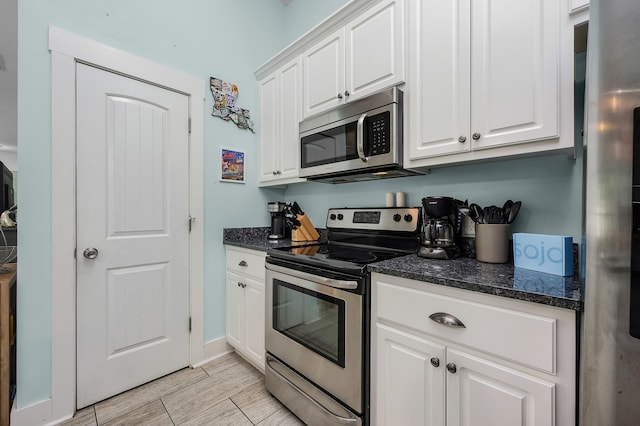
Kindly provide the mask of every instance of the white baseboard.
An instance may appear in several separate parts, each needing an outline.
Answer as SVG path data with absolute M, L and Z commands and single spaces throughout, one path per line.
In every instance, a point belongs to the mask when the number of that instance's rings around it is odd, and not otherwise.
M 14 402 L 14 406 L 10 414 L 10 424 L 13 426 L 25 426 L 48 425 L 54 425 L 68 418 L 58 419 L 53 422 L 51 418 L 52 410 L 52 399 L 47 399 L 21 408 L 15 408 L 15 400 Z
M 227 354 L 233 351 L 233 347 L 229 345 L 226 341 L 226 337 L 224 336 L 205 343 L 203 351 L 203 360 L 199 362 L 192 365 L 193 369 L 199 367 L 214 359 Z

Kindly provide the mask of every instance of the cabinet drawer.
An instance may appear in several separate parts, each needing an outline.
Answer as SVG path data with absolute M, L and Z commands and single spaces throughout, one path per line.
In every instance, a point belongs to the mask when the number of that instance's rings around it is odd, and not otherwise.
M 226 251 L 226 267 L 228 271 L 235 271 L 243 274 L 247 274 L 259 278 L 264 279 L 265 271 L 265 261 L 266 253 L 257 251 L 238 248 L 232 248 L 227 246 Z
M 504 308 L 397 285 L 382 281 L 377 283 L 377 318 L 389 321 L 444 339 L 463 345 L 552 374 L 556 372 L 556 339 L 557 319 Z M 463 323 L 464 327 L 447 326 L 432 320 L 430 316 L 436 313 L 445 313 L 455 317 Z

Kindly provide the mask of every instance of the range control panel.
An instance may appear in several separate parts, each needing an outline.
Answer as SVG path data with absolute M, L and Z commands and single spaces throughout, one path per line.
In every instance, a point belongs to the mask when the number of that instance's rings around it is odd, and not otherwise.
M 327 216 L 326 227 L 333 229 L 348 229 L 371 230 L 388 231 L 415 232 L 418 230 L 420 215 L 420 207 L 415 207 L 393 208 L 335 208 L 329 209 Z

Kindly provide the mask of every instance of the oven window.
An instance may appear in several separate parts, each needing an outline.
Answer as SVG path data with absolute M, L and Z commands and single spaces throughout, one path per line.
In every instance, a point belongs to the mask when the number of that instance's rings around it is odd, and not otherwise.
M 283 334 L 342 367 L 345 367 L 345 304 L 343 300 L 290 284 L 274 278 L 273 283 L 273 328 Z
M 301 159 L 302 167 L 308 167 L 339 162 L 358 158 L 356 134 L 356 121 L 301 138 Z

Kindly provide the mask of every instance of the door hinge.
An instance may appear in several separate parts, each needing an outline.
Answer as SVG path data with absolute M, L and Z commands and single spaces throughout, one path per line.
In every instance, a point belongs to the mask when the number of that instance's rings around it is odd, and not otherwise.
M 189 215 L 188 220 L 188 228 L 189 232 L 191 232 L 193 223 L 196 219 L 196 218 Z
M 190 117 L 188 119 L 188 133 L 191 134 L 192 130 L 192 121 Z
M 189 318 L 189 332 L 193 331 L 192 330 L 192 320 L 190 316 Z

